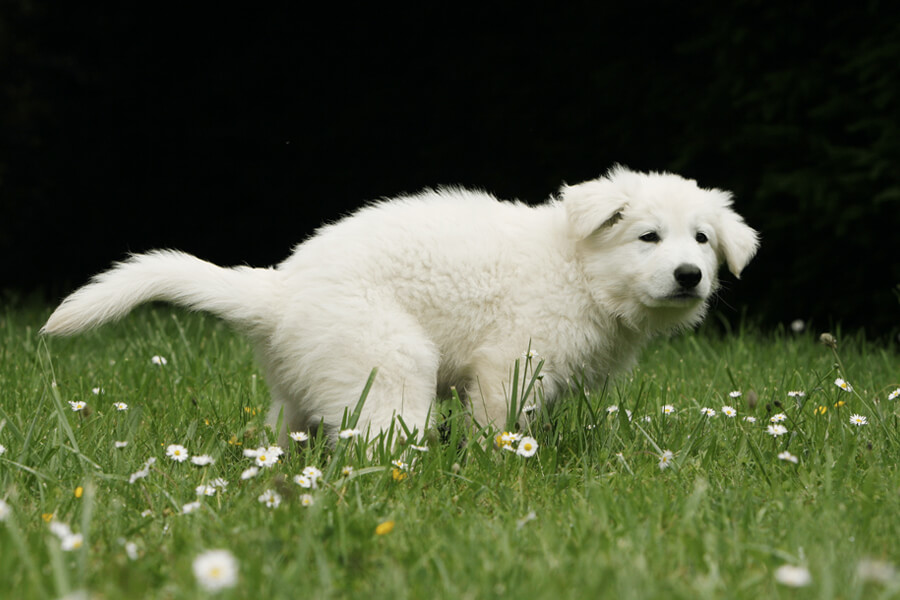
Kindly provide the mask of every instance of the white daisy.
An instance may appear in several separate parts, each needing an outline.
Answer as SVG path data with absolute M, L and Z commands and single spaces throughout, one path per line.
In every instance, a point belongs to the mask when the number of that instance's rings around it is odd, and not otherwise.
M 891 392 L 887 395 L 888 400 L 894 400 L 900 397 L 900 388 L 897 388 Z
M 61 544 L 60 546 L 63 551 L 70 551 L 78 549 L 83 546 L 83 536 L 80 532 L 76 534 L 71 534 L 65 537 L 61 538 Z
M 215 463 L 215 459 L 208 455 L 199 455 L 191 457 L 191 461 L 194 465 L 201 466 L 207 466 Z
M 0 455 L 4 454 L 6 451 L 6 447 L 1 444 L 0 445 Z
M 427 446 L 428 445 L 415 445 L 411 444 L 409 447 L 414 450 L 418 451 L 419 452 L 426 452 L 429 450 Z
M 316 481 L 320 479 L 323 475 L 322 471 L 314 466 L 307 466 L 302 472 L 303 475 L 307 477 L 312 481 L 314 486 Z
M 668 404 L 662 407 L 662 413 L 666 415 L 670 415 L 674 413 L 676 408 L 672 405 Z
M 787 395 L 790 397 L 795 398 L 801 398 L 806 396 L 806 393 L 803 391 L 796 390 L 794 391 L 789 391 Z
M 256 476 L 259 471 L 259 467 L 252 466 L 242 472 L 240 476 L 241 480 L 245 480 L 250 479 Z
M 86 406 L 86 402 L 82 401 L 69 401 L 70 406 L 73 411 L 79 411 L 83 410 Z
M 203 505 L 198 501 L 194 501 L 183 505 L 182 510 L 182 514 L 189 514 L 197 510 Z
M 138 548 L 136 542 L 129 541 L 124 544 L 124 548 L 127 556 L 131 561 L 137 560 L 139 557 Z
M 214 487 L 220 489 L 224 491 L 228 485 L 228 481 L 221 477 L 217 477 L 210 481 L 209 484 Z
M 11 513 L 11 509 L 9 505 L 2 499 L 0 499 L 0 522 L 4 521 L 8 518 Z
M 850 415 L 850 423 L 857 426 L 868 425 L 867 417 L 862 415 L 856 414 Z
M 310 489 L 313 487 L 313 483 L 311 479 L 305 475 L 295 475 L 293 481 L 298 485 L 306 489 Z
M 787 451 L 783 451 L 777 455 L 779 459 L 797 464 L 799 461 L 798 457 L 794 455 Z
M 749 423 L 754 423 L 757 421 L 756 417 L 752 416 L 745 416 L 744 415 L 743 420 Z
M 210 592 L 214 592 L 233 587 L 237 584 L 238 574 L 238 563 L 234 556 L 227 550 L 211 550 L 198 555 L 194 560 L 192 566 L 194 574 L 201 587 Z
M 788 431 L 786 427 L 782 425 L 778 424 L 771 424 L 767 426 L 767 433 L 771 434 L 774 437 L 778 437 L 787 433 Z
M 128 405 L 126 403 L 122 402 L 117 402 L 113 403 L 113 405 L 116 409 L 118 411 L 125 411 L 128 409 Z
M 664 470 L 670 467 L 674 458 L 674 453 L 669 450 L 665 450 L 660 456 L 658 465 L 660 470 Z
M 809 585 L 812 581 L 811 575 L 807 568 L 798 566 L 787 565 L 783 565 L 775 570 L 774 577 L 778 583 L 791 587 L 804 587 Z
M 714 409 L 706 407 L 702 408 L 701 407 L 701 411 L 705 416 L 710 417 L 715 417 L 717 413 Z
M 535 439 L 529 436 L 524 436 L 519 442 L 516 452 L 519 456 L 530 457 L 534 455 L 538 449 L 538 445 Z
M 302 494 L 299 499 L 302 507 L 307 507 L 314 505 L 314 497 L 310 494 Z
M 218 490 L 213 486 L 204 484 L 196 487 L 195 491 L 198 496 L 214 496 Z
M 608 414 L 612 414 L 617 412 L 618 410 L 618 406 L 616 405 L 610 405 L 606 410 Z
M 117 449 L 122 449 L 128 446 L 128 441 L 114 441 L 114 447 Z
M 294 441 L 301 442 L 305 442 L 310 438 L 306 432 L 298 431 L 295 432 L 290 432 L 290 436 Z
M 351 429 L 346 429 L 339 432 L 339 437 L 342 439 L 350 439 L 358 436 L 361 434 L 361 430 L 356 428 L 349 428 Z
M 729 397 L 733 398 L 738 398 L 742 396 L 742 392 L 737 390 L 729 392 Z
M 724 415 L 730 418 L 734 418 L 737 414 L 737 410 L 730 406 L 725 405 L 727 406 L 722 406 L 721 411 Z
M 189 454 L 187 450 L 184 446 L 177 444 L 170 444 L 166 450 L 166 455 L 173 460 L 177 462 L 184 462 L 189 458 Z
M 100 387 L 95 387 L 93 388 L 92 389 L 92 393 L 95 395 L 100 395 L 104 390 Z
M 779 423 L 784 422 L 787 418 L 786 414 L 784 413 L 777 413 L 770 418 L 770 422 L 773 423 Z
M 352 474 L 354 470 L 352 466 L 347 465 L 343 467 L 341 472 L 343 477 L 348 477 Z
M 843 390 L 847 392 L 852 392 L 853 390 L 852 386 L 846 381 L 839 377 L 834 382 L 836 386 Z
M 164 356 L 154 355 L 151 359 L 151 363 L 158 366 L 164 366 L 167 364 L 167 360 Z
M 264 491 L 264 493 L 258 497 L 258 501 L 265 504 L 268 508 L 277 508 L 280 504 L 282 499 L 280 495 L 276 492 L 270 489 Z

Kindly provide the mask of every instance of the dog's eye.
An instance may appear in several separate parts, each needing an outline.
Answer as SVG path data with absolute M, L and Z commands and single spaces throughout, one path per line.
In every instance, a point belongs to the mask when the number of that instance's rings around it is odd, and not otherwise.
M 708 241 L 708 237 L 705 233 L 701 232 L 698 232 L 695 238 L 698 243 L 703 244 L 707 243 Z
M 640 236 L 639 235 L 639 239 L 644 242 L 651 243 L 656 243 L 660 241 L 660 238 L 657 232 L 650 231 Z

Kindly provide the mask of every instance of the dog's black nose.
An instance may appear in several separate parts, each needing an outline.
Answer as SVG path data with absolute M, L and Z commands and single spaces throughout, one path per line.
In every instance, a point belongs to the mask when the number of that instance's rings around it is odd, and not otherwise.
M 692 289 L 702 280 L 702 273 L 700 268 L 695 265 L 686 263 L 678 266 L 674 272 L 674 277 L 680 286 L 685 289 Z

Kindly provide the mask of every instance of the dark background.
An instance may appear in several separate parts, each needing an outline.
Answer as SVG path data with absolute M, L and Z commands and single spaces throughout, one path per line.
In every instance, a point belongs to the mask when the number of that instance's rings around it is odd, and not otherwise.
M 896 287 L 900 280 L 900 16 L 899 3 L 647 2 L 488 3 L 478 8 L 427 3 L 401 10 L 369 3 L 315 6 L 305 3 L 197 7 L 194 3 L 97 6 L 92 3 L 8 0 L 0 5 L 0 283 L 6 303 L 36 294 L 50 302 L 129 252 L 172 246 L 223 264 L 269 265 L 280 261 L 323 220 L 334 220 L 367 200 L 442 184 L 461 184 L 539 203 L 563 184 L 597 177 L 616 161 L 641 170 L 669 170 L 736 193 L 736 208 L 763 236 L 762 250 L 739 283 L 728 277 L 716 309 L 732 323 L 745 316 L 772 327 L 801 317 L 824 329 L 837 321 L 883 336 L 900 326 Z

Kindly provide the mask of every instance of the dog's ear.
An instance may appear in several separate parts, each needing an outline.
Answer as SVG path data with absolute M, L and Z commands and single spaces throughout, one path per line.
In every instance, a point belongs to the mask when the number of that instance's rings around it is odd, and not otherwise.
M 719 241 L 720 261 L 726 263 L 731 273 L 739 278 L 742 271 L 754 256 L 759 246 L 758 233 L 744 222 L 743 218 L 730 208 L 731 200 L 730 195 L 724 192 L 720 192 L 725 198 L 724 204 L 719 212 L 716 227 L 717 236 Z
M 570 235 L 576 239 L 585 239 L 598 230 L 612 225 L 621 218 L 621 214 L 627 205 L 627 198 L 622 189 L 613 181 L 606 177 L 597 179 L 571 186 L 563 186 L 560 191 L 560 196 L 565 208 Z

